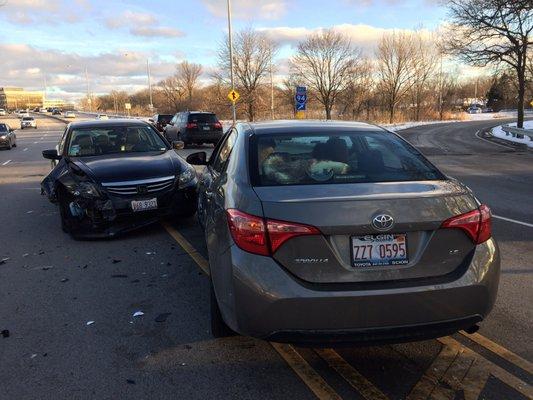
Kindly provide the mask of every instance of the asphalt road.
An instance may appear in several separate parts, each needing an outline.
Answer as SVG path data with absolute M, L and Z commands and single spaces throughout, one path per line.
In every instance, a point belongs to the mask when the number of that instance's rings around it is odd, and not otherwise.
M 112 241 L 73 241 L 61 231 L 57 208 L 40 195 L 39 182 L 49 170 L 49 162 L 40 157 L 41 150 L 54 147 L 65 125 L 47 118 L 38 118 L 38 130 L 17 131 L 18 147 L 10 151 L 0 151 L 0 197 L 3 209 L 0 231 L 1 244 L 0 259 L 10 258 L 0 265 L 0 331 L 9 329 L 9 337 L 0 337 L 0 399 L 205 399 L 365 399 L 522 399 L 533 398 L 532 388 L 533 260 L 533 154 L 483 141 L 474 134 L 496 121 L 459 123 L 414 128 L 401 133 L 447 173 L 466 182 L 499 218 L 494 219 L 494 232 L 503 254 L 501 290 L 494 311 L 482 325 L 481 336 L 456 335 L 452 338 L 400 345 L 324 350 L 279 346 L 258 340 L 241 337 L 214 340 L 209 333 L 208 278 L 200 271 L 206 257 L 203 236 L 194 219 L 156 225 Z M 138 310 L 145 315 L 133 317 Z M 184 155 L 198 149 L 186 149 Z

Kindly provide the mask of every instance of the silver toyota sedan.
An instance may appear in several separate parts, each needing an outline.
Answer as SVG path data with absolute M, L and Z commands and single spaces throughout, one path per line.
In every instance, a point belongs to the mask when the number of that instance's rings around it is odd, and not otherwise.
M 447 335 L 464 329 L 472 333 L 492 309 L 497 293 L 500 271 L 499 249 L 491 233 L 491 212 L 487 206 L 480 203 L 466 186 L 442 173 L 411 145 L 395 134 L 377 126 L 361 123 L 293 121 L 238 124 L 227 132 L 208 161 L 205 151 L 192 154 L 186 160 L 192 164 L 207 166 L 201 178 L 198 211 L 200 222 L 205 230 L 211 277 L 211 325 L 214 336 L 224 336 L 234 332 L 273 341 L 304 344 L 378 343 L 420 340 Z

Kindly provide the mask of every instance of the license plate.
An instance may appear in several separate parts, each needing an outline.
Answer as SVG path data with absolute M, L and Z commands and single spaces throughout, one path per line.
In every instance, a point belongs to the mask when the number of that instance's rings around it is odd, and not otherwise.
M 209 131 L 210 129 L 210 127 L 208 126 L 204 126 L 203 129 L 205 131 Z
M 131 205 L 132 209 L 134 212 L 150 210 L 156 209 L 158 208 L 157 201 L 157 198 L 156 198 L 145 200 L 131 201 Z
M 392 265 L 403 265 L 408 264 L 407 243 L 406 234 L 381 234 L 375 235 L 356 236 L 351 238 L 352 258 L 353 267 L 391 266 Z

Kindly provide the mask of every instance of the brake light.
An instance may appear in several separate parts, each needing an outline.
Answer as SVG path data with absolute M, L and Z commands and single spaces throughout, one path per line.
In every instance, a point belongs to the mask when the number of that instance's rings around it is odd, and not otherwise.
M 214 128 L 217 129 L 222 129 L 222 124 L 219 122 L 215 122 L 214 124 Z
M 478 209 L 469 212 L 458 216 L 453 217 L 447 220 L 442 224 L 442 228 L 451 228 L 462 229 L 472 240 L 476 244 L 480 244 L 488 240 L 491 236 L 491 212 L 489 207 L 485 205 L 481 205 Z
M 262 255 L 269 255 L 269 251 L 267 243 L 265 224 L 262 218 L 250 215 L 234 209 L 228 209 L 227 212 L 228 223 L 231 234 L 238 247 L 251 253 Z
M 320 235 L 320 231 L 316 227 L 296 223 L 269 219 L 265 219 L 255 216 L 233 209 L 228 209 L 227 214 L 230 231 L 235 242 L 239 248 L 252 253 L 262 255 L 272 255 L 288 240 L 295 237 L 305 235 Z
M 187 129 L 194 129 L 198 128 L 198 125 L 195 123 L 187 123 L 186 126 Z

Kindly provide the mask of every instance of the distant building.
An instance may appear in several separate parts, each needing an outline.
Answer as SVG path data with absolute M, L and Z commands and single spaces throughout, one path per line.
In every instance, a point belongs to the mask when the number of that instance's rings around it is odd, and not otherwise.
M 63 108 L 65 107 L 65 103 L 63 100 L 55 99 L 45 99 L 43 105 L 43 107 L 48 108 Z
M 14 87 L 4 87 L 0 89 L 0 108 L 2 108 L 10 110 L 42 107 L 44 102 L 44 93 L 41 91 L 27 91 L 22 88 Z

